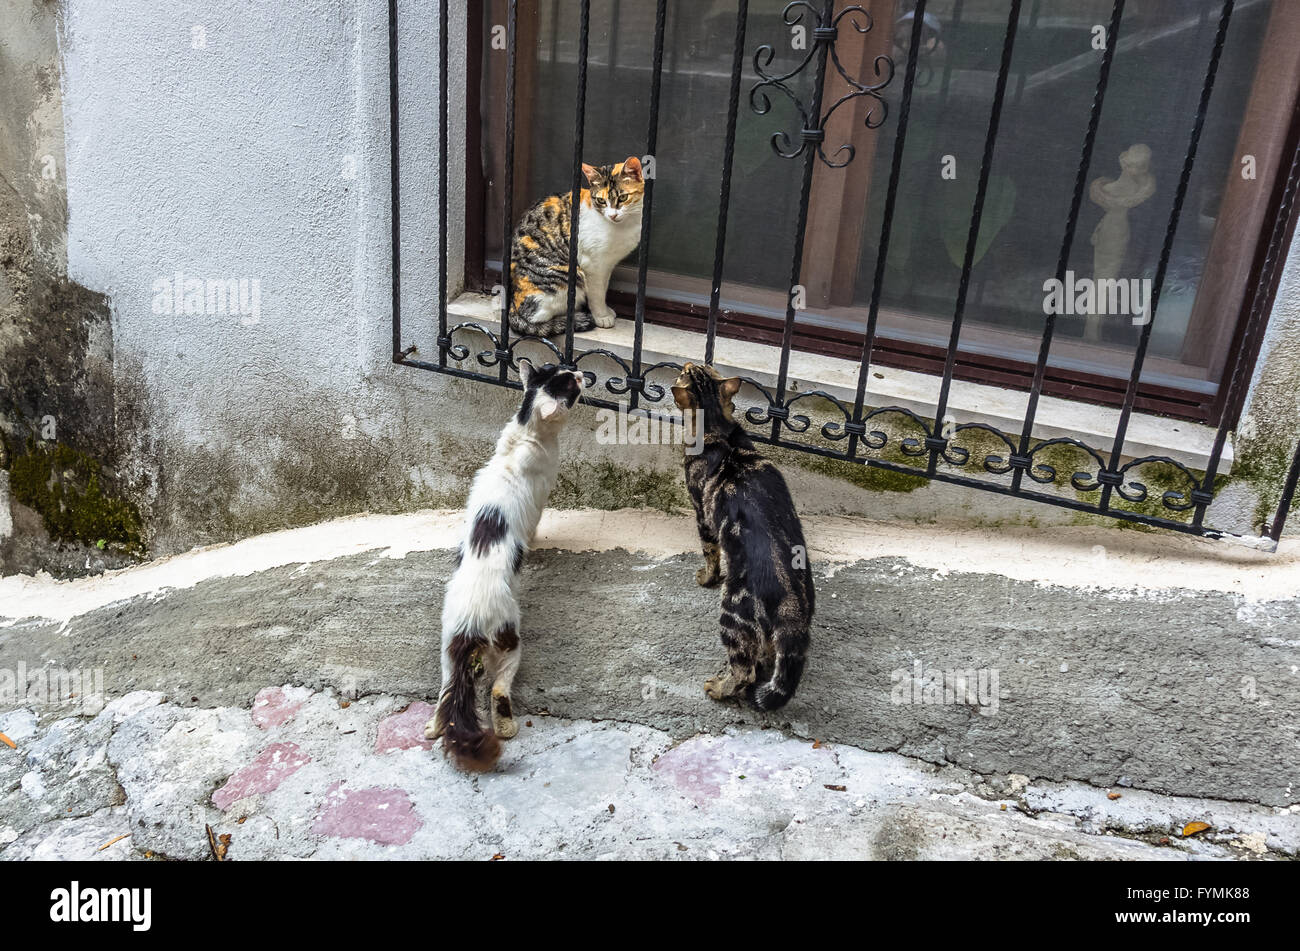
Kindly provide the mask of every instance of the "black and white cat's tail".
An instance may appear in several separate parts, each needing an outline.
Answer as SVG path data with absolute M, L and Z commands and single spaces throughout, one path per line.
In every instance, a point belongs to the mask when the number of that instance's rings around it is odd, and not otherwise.
M 774 637 L 775 661 L 771 677 L 766 683 L 755 684 L 751 687 L 749 700 L 760 711 L 769 711 L 781 708 L 792 698 L 797 689 L 804 669 L 809 638 L 808 630 L 801 626 L 791 629 L 777 629 Z
M 486 639 L 479 635 L 460 633 L 452 638 L 447 648 L 447 657 L 451 670 L 451 677 L 439 700 L 435 716 L 436 732 L 442 736 L 444 749 L 460 769 L 482 773 L 493 768 L 501 752 L 500 742 L 493 731 L 483 729 L 478 717 L 475 688 L 474 665 L 488 645 Z

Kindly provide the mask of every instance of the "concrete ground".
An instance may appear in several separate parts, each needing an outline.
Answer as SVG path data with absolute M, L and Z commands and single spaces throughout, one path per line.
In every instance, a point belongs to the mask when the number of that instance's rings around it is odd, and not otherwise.
M 771 716 L 706 700 L 700 687 L 722 661 L 716 634 L 717 592 L 696 588 L 691 520 L 644 512 L 549 512 L 525 571 L 523 661 L 515 692 L 522 728 L 492 775 L 458 775 L 421 736 L 437 681 L 437 623 L 458 513 L 354 518 L 210 549 L 87 580 L 15 576 L 0 583 L 0 708 L 0 802 L 0 858 L 205 858 L 225 848 L 226 858 L 688 858 L 734 857 L 1247 859 L 1295 857 L 1300 849 L 1300 600 L 1300 551 L 1270 556 L 1160 535 L 1087 529 L 975 533 L 819 518 L 807 523 L 819 591 L 810 663 L 795 701 Z

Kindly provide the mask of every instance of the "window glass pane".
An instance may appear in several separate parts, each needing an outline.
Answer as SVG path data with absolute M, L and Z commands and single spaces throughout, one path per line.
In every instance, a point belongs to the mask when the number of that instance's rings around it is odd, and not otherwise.
M 962 350 L 1033 362 L 1044 321 L 1045 280 L 1053 278 L 1102 53 L 1093 41 L 1110 16 L 1111 0 L 1025 0 L 967 304 Z M 932 0 L 927 17 L 934 27 L 921 58 L 882 294 L 881 333 L 897 339 L 946 346 L 1006 24 L 1007 0 Z M 1221 10 L 1219 0 L 1128 0 L 1069 268 L 1077 278 L 1153 279 Z M 669 3 L 650 266 L 652 295 L 706 301 L 712 268 L 735 20 L 734 0 Z M 1238 0 L 1169 266 L 1144 379 L 1213 392 L 1224 354 L 1207 355 L 1206 339 L 1230 335 L 1238 313 L 1229 305 L 1198 316 L 1195 308 L 1229 176 L 1238 174 L 1238 137 L 1255 85 L 1256 66 L 1276 0 Z M 775 155 L 772 134 L 799 131 L 798 112 L 784 96 L 768 89 L 772 111 L 756 116 L 750 101 L 757 47 L 772 44 L 771 74 L 795 68 L 811 43 L 811 17 L 805 13 L 805 35 L 782 19 L 785 0 L 751 0 L 747 29 L 723 295 L 728 307 L 760 315 L 784 315 L 803 162 Z M 838 237 L 803 259 L 804 280 L 830 275 L 798 320 L 860 333 L 870 299 L 910 27 L 911 0 L 876 4 L 875 38 L 865 39 L 842 22 L 837 49 L 847 64 L 871 41 L 889 44 L 898 74 L 883 94 L 891 111 L 879 131 L 851 131 L 857 158 L 844 170 L 816 165 L 811 229 L 836 228 Z M 608 163 L 645 151 L 655 4 L 641 0 L 592 0 L 585 161 Z M 523 57 L 533 56 L 530 88 L 521 91 L 521 170 L 529 200 L 568 189 L 572 172 L 579 5 L 561 0 L 540 0 Z M 1127 314 L 1059 319 L 1054 365 L 1126 378 L 1140 329 Z M 484 144 L 489 178 L 499 175 L 501 105 L 484 95 Z M 795 97 L 810 104 L 816 72 L 812 64 L 788 82 Z M 491 49 L 491 29 L 485 30 L 484 73 L 504 69 L 504 54 Z M 488 257 L 499 259 L 500 226 L 488 220 Z M 848 90 L 843 81 L 828 69 L 827 104 Z M 840 201 L 847 183 L 859 187 L 861 201 Z M 827 154 L 840 146 L 828 134 Z

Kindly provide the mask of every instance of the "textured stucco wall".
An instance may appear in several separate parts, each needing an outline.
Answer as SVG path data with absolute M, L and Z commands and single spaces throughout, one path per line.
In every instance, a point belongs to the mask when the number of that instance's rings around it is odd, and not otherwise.
M 1292 243 L 1284 268 L 1272 313 L 1254 372 L 1239 431 L 1242 438 L 1252 442 L 1294 446 L 1300 435 L 1300 239 Z
M 114 427 L 111 320 L 105 299 L 66 280 L 67 209 L 57 0 L 9 0 L 0 6 L 0 469 L 8 470 L 0 481 L 0 573 L 16 567 L 60 571 L 70 565 L 103 567 L 113 559 L 93 547 L 53 550 L 34 487 L 54 483 L 70 508 L 86 511 L 74 502 L 87 487 L 80 476 L 66 477 L 63 465 L 38 472 L 56 451 L 65 463 L 74 452 L 100 466 L 98 488 L 111 494 L 115 488 L 116 441 Z M 67 522 L 54 528 L 60 535 Z
M 437 426 L 415 424 L 446 383 L 391 367 L 387 6 L 356 0 L 295 4 L 67 0 L 63 33 L 69 204 L 68 262 L 71 276 L 111 298 L 123 429 L 138 464 L 133 485 L 149 510 L 163 547 L 240 532 L 301 506 L 367 507 L 434 490 L 412 468 L 437 453 Z M 436 15 L 430 0 L 404 0 L 401 7 L 403 242 L 404 299 L 413 335 L 433 307 L 439 235 L 436 230 Z M 158 313 L 158 283 L 179 272 L 189 278 L 247 280 L 246 313 Z M 462 272 L 455 240 L 449 244 L 451 274 Z M 459 232 L 462 211 L 449 202 L 452 231 Z M 463 161 L 458 155 L 449 175 L 456 182 Z M 464 9 L 452 21 L 464 34 Z M 451 88 L 452 101 L 463 101 L 463 88 Z M 254 281 L 261 295 L 254 315 Z
M 65 258 L 66 206 L 62 185 L 64 161 L 63 134 L 56 25 L 56 4 L 43 0 L 7 0 L 7 8 L 0 16 L 0 180 L 0 202 L 19 201 L 36 265 L 50 273 L 62 272 Z M 17 292 L 6 275 L 0 271 L 0 307 L 6 306 Z

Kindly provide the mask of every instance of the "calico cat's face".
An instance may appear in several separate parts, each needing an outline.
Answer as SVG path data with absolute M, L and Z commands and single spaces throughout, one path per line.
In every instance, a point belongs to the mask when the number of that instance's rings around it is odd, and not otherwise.
M 624 162 L 609 166 L 596 167 L 584 163 L 583 170 L 589 184 L 591 207 L 611 222 L 617 223 L 640 213 L 645 188 L 641 163 L 636 157 L 629 157 Z
M 520 425 L 527 425 L 531 420 L 555 423 L 563 422 L 569 411 L 577 401 L 585 384 L 584 375 L 549 364 L 536 368 L 526 359 L 519 359 L 520 376 L 524 386 L 524 397 L 517 418 Z
M 729 420 L 733 418 L 734 407 L 733 398 L 740 388 L 741 380 L 737 377 L 724 379 L 712 367 L 687 362 L 672 387 L 675 403 L 684 411 L 699 409 L 703 412 L 706 425 L 720 415 Z

